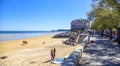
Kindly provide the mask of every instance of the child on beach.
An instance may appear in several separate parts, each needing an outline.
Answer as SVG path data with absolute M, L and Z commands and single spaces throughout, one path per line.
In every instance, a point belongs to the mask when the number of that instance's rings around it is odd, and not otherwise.
M 55 59 L 56 53 L 56 48 L 52 49 L 51 48 L 50 54 L 51 52 L 51 60 L 53 61 Z
M 54 50 L 52 48 L 50 52 L 51 56 L 51 60 L 54 60 Z
M 55 59 L 56 53 L 56 48 L 54 48 L 53 51 L 53 59 Z

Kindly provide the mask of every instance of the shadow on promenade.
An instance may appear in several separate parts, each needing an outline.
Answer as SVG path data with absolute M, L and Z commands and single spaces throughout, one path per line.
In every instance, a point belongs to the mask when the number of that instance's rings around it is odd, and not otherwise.
M 94 43 L 88 44 L 84 52 L 83 51 L 82 62 L 80 65 L 83 66 L 91 66 L 95 65 L 110 66 L 120 66 L 120 48 L 112 44 L 110 44 L 109 40 L 105 40 L 107 39 L 103 40 L 105 39 L 100 37 L 95 37 L 95 38 L 100 40 L 96 40 Z

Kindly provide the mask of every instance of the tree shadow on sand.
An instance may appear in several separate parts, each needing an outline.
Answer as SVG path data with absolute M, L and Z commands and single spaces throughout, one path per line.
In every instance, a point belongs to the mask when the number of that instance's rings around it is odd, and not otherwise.
M 87 45 L 86 49 L 87 50 L 83 53 L 88 56 L 83 56 L 83 60 L 82 61 L 81 66 L 84 66 L 89 65 L 87 66 L 91 65 L 95 65 L 110 66 L 120 66 L 120 48 L 114 45 L 110 44 L 109 40 L 102 40 L 104 39 L 100 40 L 101 39 L 97 40 L 92 44 Z

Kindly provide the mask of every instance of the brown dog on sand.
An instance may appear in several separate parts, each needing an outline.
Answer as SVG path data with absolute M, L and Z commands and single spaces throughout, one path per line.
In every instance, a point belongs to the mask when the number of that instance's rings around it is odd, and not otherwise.
M 27 45 L 28 42 L 25 40 L 23 40 L 23 45 Z

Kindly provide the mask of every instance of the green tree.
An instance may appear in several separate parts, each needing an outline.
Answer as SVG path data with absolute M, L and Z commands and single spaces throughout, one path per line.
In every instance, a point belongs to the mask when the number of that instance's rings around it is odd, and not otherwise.
M 101 0 L 100 3 L 102 7 L 104 5 L 102 4 L 107 4 L 108 7 L 112 9 L 114 13 L 114 17 L 111 18 L 114 18 L 114 28 L 118 29 L 117 30 L 118 38 L 117 37 L 118 41 L 118 44 L 120 44 L 120 0 Z
M 89 20 L 93 20 L 95 23 L 92 24 L 92 28 L 95 29 L 100 30 L 105 29 L 109 29 L 110 31 L 110 38 L 112 38 L 112 29 L 115 28 L 119 31 L 117 32 L 118 34 L 118 44 L 120 44 L 120 3 L 118 3 L 118 0 L 101 0 L 99 1 L 97 6 L 92 6 L 93 8 L 93 10 L 88 13 L 88 18 Z

